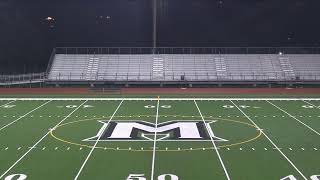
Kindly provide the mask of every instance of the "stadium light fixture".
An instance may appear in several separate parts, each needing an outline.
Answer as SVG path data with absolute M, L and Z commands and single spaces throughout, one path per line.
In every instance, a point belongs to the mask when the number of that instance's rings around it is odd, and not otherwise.
M 48 16 L 45 20 L 49 21 L 53 21 L 56 20 L 52 17 Z

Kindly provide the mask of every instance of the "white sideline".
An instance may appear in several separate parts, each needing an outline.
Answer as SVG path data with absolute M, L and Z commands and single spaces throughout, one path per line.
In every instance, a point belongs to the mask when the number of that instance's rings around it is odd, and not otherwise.
M 91 156 L 99 141 L 103 134 L 102 132 L 97 139 L 94 145 L 91 149 L 88 155 L 83 163 L 74 179 L 75 180 L 77 180 L 79 177 L 81 173 L 87 162 Z M 119 104 L 118 106 L 112 115 L 107 123 L 107 125 L 109 124 L 118 110 L 122 104 L 123 103 L 123 99 Z M 108 126 L 104 126 L 104 129 L 101 130 L 103 133 L 107 127 Z
M 175 101 L 179 100 L 180 101 L 195 101 L 193 100 L 199 101 L 203 101 L 201 100 L 208 101 L 220 101 L 233 100 L 238 101 L 236 100 L 245 101 L 256 101 L 271 100 L 275 101 L 277 100 L 282 101 L 291 100 L 289 101 L 312 100 L 316 101 L 320 100 L 320 98 L 185 98 L 181 97 L 183 98 L 161 98 L 161 100 L 165 100 L 170 101 L 170 100 Z M 0 98 L 0 100 L 13 100 L 32 101 L 48 100 L 57 101 L 82 101 L 86 100 L 93 101 L 114 101 L 129 100 L 127 101 L 133 100 L 131 101 L 137 100 L 141 101 L 142 100 L 148 101 L 152 100 L 156 101 L 158 98 L 108 98 L 51 98 L 47 97 L 49 98 Z
M 314 132 L 315 133 L 320 136 L 320 133 L 318 132 L 308 125 L 301 121 L 297 118 L 292 115 L 278 106 L 274 104 L 267 100 L 267 102 L 279 110 L 286 114 L 300 123 L 306 127 L 310 130 Z
M 261 132 L 269 141 L 275 148 L 275 149 L 279 151 L 280 153 L 291 165 L 303 178 L 303 179 L 308 180 L 306 177 L 294 164 L 281 150 L 265 133 L 264 132 L 249 116 L 232 101 L 230 99 L 230 102 L 245 116 L 258 130 L 259 128 Z
M 41 142 L 42 142 L 42 140 L 50 134 L 50 132 L 56 128 L 62 123 L 76 111 L 84 104 L 88 101 L 85 101 L 70 113 L 63 119 L 57 124 L 41 138 L 31 147 L 30 147 L 28 151 L 24 154 L 11 166 L 0 176 L 0 180 L 1 179 L 13 168 L 26 156 Z
M 15 123 L 26 116 L 33 112 L 42 107 L 52 101 L 50 100 L 33 109 L 25 114 L 21 116 L 15 120 L 7 124 L 0 128 L 0 132 L 1 131 L 11 125 Z
M 155 160 L 156 150 L 157 132 L 155 132 L 154 137 L 153 150 L 152 165 L 151 176 L 151 180 L 154 180 L 154 176 Z M 157 104 L 156 117 L 155 128 L 159 127 L 158 126 L 158 122 L 159 108 L 159 100 L 158 98 Z
M 219 160 L 224 171 L 227 179 L 230 180 L 230 178 L 227 170 L 221 157 L 217 147 L 214 141 L 212 136 L 210 136 L 211 141 L 213 145 L 217 155 L 218 155 Z M 196 101 L 195 99 L 194 102 L 202 119 L 202 120 L 204 123 L 208 132 L 209 132 L 209 130 L 208 126 L 207 126 L 204 118 L 200 110 Z
M 1 107 L 3 107 L 16 101 L 17 100 L 13 100 L 9 102 L 0 106 Z

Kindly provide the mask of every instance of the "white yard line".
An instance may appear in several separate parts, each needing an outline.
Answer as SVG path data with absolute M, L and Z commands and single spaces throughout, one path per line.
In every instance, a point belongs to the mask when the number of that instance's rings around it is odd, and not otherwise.
M 308 180 L 306 177 L 295 165 L 281 150 L 265 133 L 264 132 L 248 115 L 232 101 L 230 100 L 231 103 L 246 117 L 255 127 L 261 131 L 261 132 L 269 141 L 279 152 L 291 165 L 303 178 L 303 179 Z
M 49 131 L 42 137 L 31 147 L 30 147 L 28 151 L 21 156 L 18 160 L 3 173 L 0 177 L 1 180 L 12 168 L 13 168 L 26 156 L 41 142 L 42 142 L 43 139 L 49 135 L 51 131 L 55 129 L 69 117 L 75 112 L 84 104 L 88 101 L 85 101 L 70 113 L 63 119 L 57 124 Z
M 155 164 L 156 148 L 157 136 L 157 132 L 155 132 L 154 137 L 153 146 L 153 150 L 152 165 L 151 176 L 151 180 L 154 180 L 154 174 Z M 156 118 L 155 126 L 156 130 L 158 126 L 158 121 L 159 109 L 159 105 L 160 101 L 158 97 L 157 103 Z
M 9 102 L 0 106 L 1 107 L 3 107 L 12 103 L 16 101 L 17 100 L 13 100 Z
M 314 132 L 315 133 L 320 136 L 320 133 L 315 130 L 311 127 L 300 120 L 289 113 L 278 106 L 274 104 L 267 100 L 267 102 L 279 110 L 286 114 L 300 123 L 306 127 L 310 130 Z
M 214 149 L 216 153 L 217 154 L 222 167 L 223 167 L 223 169 L 227 179 L 230 180 L 230 178 L 227 170 L 222 159 L 217 147 L 214 141 L 212 136 L 210 136 L 211 141 L 214 147 Z M 208 132 L 209 132 L 209 130 L 208 126 L 207 126 L 204 118 L 200 110 L 196 101 L 194 99 L 194 102 L 202 119 L 202 120 L 205 125 Z
M 233 100 L 238 101 L 236 100 L 243 101 L 254 101 L 273 100 L 278 101 L 276 100 L 283 101 L 288 101 L 313 100 L 320 100 L 320 98 L 185 98 L 181 97 L 183 98 L 161 98 L 161 100 L 172 101 L 195 101 L 193 100 L 200 101 L 220 101 Z M 93 101 L 119 101 L 123 100 L 128 101 L 132 100 L 133 101 L 137 100 L 140 101 L 154 101 L 158 99 L 156 98 L 0 98 L 0 100 L 15 100 L 36 101 L 50 100 L 55 101 L 82 101 L 86 100 Z
M 75 180 L 77 180 L 79 177 L 86 164 L 91 156 L 94 150 L 99 142 L 100 138 L 102 137 L 103 133 L 101 133 L 97 139 L 94 145 L 91 149 L 85 160 L 79 170 L 77 174 L 74 179 Z M 103 130 L 102 128 L 102 132 L 106 131 L 105 130 L 108 126 L 108 125 L 111 121 L 118 110 L 122 104 L 123 103 L 123 99 L 119 104 L 118 106 L 112 115 L 107 123 L 107 126 L 104 126 Z
M 23 115 L 11 122 L 0 128 L 0 132 L 1 131 L 11 125 L 15 123 L 26 116 L 33 112 L 42 107 L 52 101 L 50 100 L 46 102 L 35 108 Z

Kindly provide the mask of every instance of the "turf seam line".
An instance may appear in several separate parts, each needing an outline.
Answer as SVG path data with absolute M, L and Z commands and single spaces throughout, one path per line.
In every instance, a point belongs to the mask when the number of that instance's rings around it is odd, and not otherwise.
M 154 178 L 154 173 L 155 163 L 156 147 L 157 137 L 157 133 L 156 130 L 154 136 L 153 149 L 152 164 L 151 176 L 151 180 L 155 179 Z M 158 126 L 158 121 L 159 109 L 159 105 L 160 101 L 158 97 L 157 103 L 157 107 L 155 121 L 156 121 L 155 123 L 155 127 L 157 130 Z
M 308 128 L 308 129 L 312 131 L 318 135 L 320 136 L 320 133 L 315 130 L 311 127 L 300 120 L 294 116 L 289 113 L 278 106 L 274 104 L 267 100 L 267 102 L 276 108 L 289 116 L 297 121 L 301 124 Z
M 309 180 L 306 177 L 295 165 L 281 150 L 265 133 L 264 132 L 250 117 L 231 100 L 230 101 L 244 116 L 250 121 L 252 121 L 250 122 L 258 128 L 256 129 L 260 129 L 262 133 L 269 141 L 280 153 L 291 165 L 305 180 Z
M 227 170 L 221 157 L 218 149 L 211 135 L 209 135 L 212 143 L 214 147 L 214 149 L 222 166 L 227 179 L 230 180 L 230 178 Z M 195 105 L 196 106 L 199 113 L 203 122 L 204 123 L 207 130 L 209 133 L 209 129 L 206 123 L 201 111 L 200 112 L 200 108 L 199 108 L 197 103 L 195 99 L 194 101 Z
M 83 163 L 74 179 L 75 180 L 77 180 L 79 177 L 86 164 L 91 156 L 98 143 L 101 138 L 103 134 L 104 133 L 102 133 L 101 133 L 97 139 L 94 145 L 91 149 L 88 155 Z M 114 112 L 107 123 L 107 126 L 104 126 L 104 130 L 103 128 L 102 131 L 103 132 L 104 132 L 108 125 L 111 121 L 118 110 L 122 104 L 123 103 L 123 99 L 119 104 Z
M 51 102 L 51 100 L 48 101 L 44 103 L 39 106 L 38 106 L 25 114 L 21 116 L 15 120 L 7 124 L 0 128 L 0 132 L 1 131 L 11 125 L 15 123 L 21 119 L 25 117 L 31 113 L 37 110 L 42 107 Z
M 43 139 L 44 139 L 49 135 L 51 131 L 57 127 L 62 123 L 75 112 L 84 104 L 89 100 L 87 100 L 84 102 L 71 112 L 68 116 L 63 119 L 57 124 L 49 131 L 42 137 L 26 152 L 11 166 L 0 176 L 0 180 L 1 179 L 13 168 L 26 156 L 40 143 L 41 143 Z

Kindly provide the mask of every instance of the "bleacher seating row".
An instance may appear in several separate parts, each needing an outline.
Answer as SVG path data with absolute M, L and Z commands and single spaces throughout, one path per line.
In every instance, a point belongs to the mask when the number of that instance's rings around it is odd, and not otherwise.
M 175 54 L 153 54 L 125 55 L 115 54 L 111 55 L 77 54 L 56 54 L 54 58 L 49 72 L 48 79 L 54 81 L 143 81 L 223 81 L 242 80 L 246 81 L 275 80 L 320 80 L 320 55 L 316 54 L 288 54 L 284 55 L 270 54 Z

